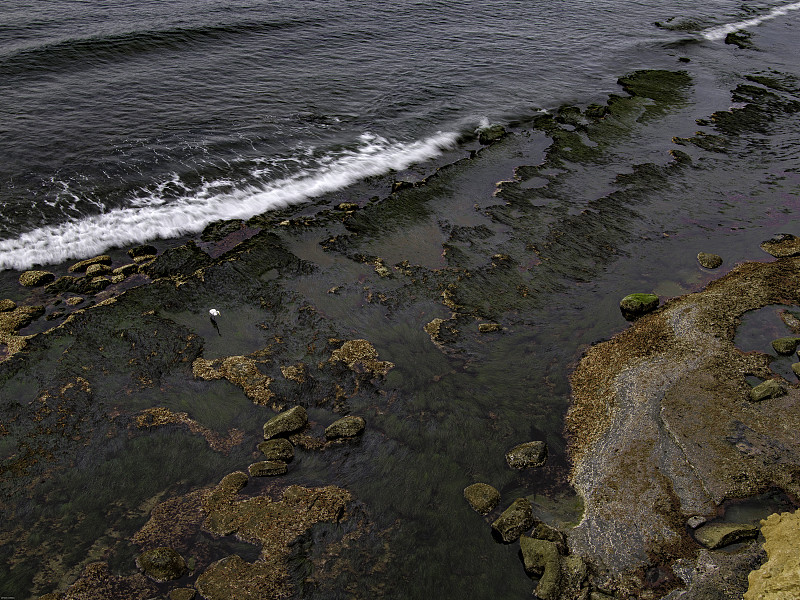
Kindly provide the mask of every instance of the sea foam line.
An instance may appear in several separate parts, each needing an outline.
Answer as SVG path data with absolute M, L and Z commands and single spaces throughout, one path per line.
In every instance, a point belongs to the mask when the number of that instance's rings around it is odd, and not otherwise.
M 791 4 L 775 8 L 766 14 L 758 17 L 720 26 L 714 27 L 703 31 L 702 35 L 705 39 L 713 41 L 722 39 L 730 33 L 756 26 L 765 21 L 773 19 L 787 14 L 791 11 L 800 9 L 800 2 L 796 2 Z
M 357 150 L 347 153 L 312 171 L 302 171 L 294 176 L 258 186 L 251 186 L 224 193 L 207 193 L 211 186 L 204 191 L 166 202 L 154 197 L 148 205 L 114 209 L 107 212 L 29 231 L 14 239 L 0 240 L 0 270 L 11 269 L 23 270 L 37 264 L 50 264 L 97 255 L 112 247 L 133 245 L 159 238 L 165 239 L 198 232 L 214 221 L 249 218 L 275 208 L 302 202 L 314 197 L 343 188 L 364 178 L 406 168 L 413 164 L 433 158 L 455 145 L 458 133 L 440 133 L 427 139 L 410 143 L 391 143 L 382 138 L 368 134 L 361 136 L 361 145 Z

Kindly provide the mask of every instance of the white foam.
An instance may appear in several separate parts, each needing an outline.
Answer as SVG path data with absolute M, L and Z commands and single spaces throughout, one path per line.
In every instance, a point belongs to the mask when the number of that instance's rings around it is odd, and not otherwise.
M 761 16 L 708 29 L 702 32 L 702 35 L 705 39 L 713 41 L 722 39 L 730 33 L 757 26 L 765 21 L 777 18 L 785 15 L 792 11 L 800 9 L 800 1 L 790 4 L 775 8 L 769 12 Z
M 14 239 L 0 240 L 0 270 L 11 269 L 23 270 L 37 264 L 50 264 L 97 255 L 111 247 L 137 244 L 159 238 L 171 238 L 200 231 L 214 221 L 229 219 L 246 219 L 272 209 L 300 202 L 347 186 L 365 178 L 407 168 L 413 164 L 433 158 L 455 145 L 458 135 L 454 133 L 441 133 L 427 139 L 411 143 L 391 143 L 383 138 L 369 134 L 361 135 L 359 149 L 332 157 L 314 170 L 302 171 L 290 177 L 264 184 L 226 192 L 215 191 L 217 185 L 210 183 L 194 193 L 166 201 L 157 194 L 135 200 L 136 205 L 32 230 Z

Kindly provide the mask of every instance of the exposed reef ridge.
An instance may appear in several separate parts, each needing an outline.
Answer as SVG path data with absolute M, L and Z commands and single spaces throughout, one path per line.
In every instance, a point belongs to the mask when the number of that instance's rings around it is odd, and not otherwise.
M 800 395 L 797 383 L 787 385 L 787 394 L 755 403 L 747 377 L 778 379 L 769 367 L 771 356 L 756 352 L 744 353 L 734 346 L 734 334 L 743 314 L 772 304 L 800 304 L 800 258 L 785 258 L 769 263 L 744 263 L 700 292 L 674 299 L 609 341 L 591 347 L 572 375 L 573 402 L 566 418 L 572 463 L 570 480 L 585 500 L 584 520 L 569 534 L 570 549 L 595 565 L 606 578 L 606 586 L 621 593 L 655 586 L 649 593 L 658 598 L 673 589 L 676 598 L 699 583 L 698 571 L 728 559 L 703 550 L 687 531 L 686 522 L 693 517 L 713 518 L 724 499 L 749 497 L 776 487 L 795 497 L 800 493 L 800 440 L 797 436 L 800 416 L 795 409 Z M 731 586 L 742 593 L 747 589 L 746 571 Z M 684 559 L 682 568 L 668 572 L 677 559 Z M 659 577 L 646 576 L 651 568 L 659 568 Z

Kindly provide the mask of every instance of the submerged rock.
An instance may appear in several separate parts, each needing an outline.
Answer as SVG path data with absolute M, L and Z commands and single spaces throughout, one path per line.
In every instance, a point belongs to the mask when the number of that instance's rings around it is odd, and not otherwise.
M 348 438 L 354 437 L 363 433 L 366 424 L 364 419 L 359 416 L 346 416 L 336 421 L 327 427 L 325 431 L 325 437 L 329 439 Z
M 19 278 L 19 283 L 26 287 L 36 287 L 48 284 L 55 280 L 55 275 L 52 273 L 47 271 L 33 270 L 22 272 Z
M 713 269 L 718 268 L 723 262 L 722 258 L 718 255 L 704 252 L 700 252 L 697 256 L 698 261 L 703 268 Z
M 787 355 L 792 354 L 800 344 L 800 337 L 784 337 L 773 340 L 771 344 L 773 348 L 778 354 Z
M 499 491 L 492 486 L 484 483 L 475 483 L 465 488 L 463 493 L 465 498 L 472 508 L 472 509 L 481 514 L 487 514 L 493 510 L 498 504 L 501 496 Z
M 523 532 L 531 528 L 534 521 L 532 505 L 527 498 L 518 498 L 493 522 L 491 526 L 500 536 L 504 542 L 509 543 L 518 539 Z
M 787 390 L 786 386 L 777 380 L 770 379 L 754 387 L 750 392 L 750 397 L 752 401 L 759 402 L 764 400 L 778 397 L 786 394 Z
M 725 523 L 711 523 L 703 526 L 697 529 L 694 534 L 697 540 L 706 547 L 712 550 L 720 548 L 739 542 L 754 539 L 758 536 L 759 530 L 756 526 L 747 524 Z
M 182 556 L 172 548 L 164 547 L 160 547 L 145 551 L 139 555 L 136 561 L 137 566 L 149 577 L 159 582 L 162 582 L 179 578 L 186 570 L 186 563 Z
M 626 320 L 633 320 L 651 311 L 658 307 L 659 301 L 658 295 L 646 293 L 634 293 L 623 298 L 620 303 L 620 309 Z
M 547 444 L 543 441 L 532 441 L 515 446 L 504 455 L 509 466 L 516 469 L 520 469 L 532 467 L 539 467 L 545 464 L 548 453 Z
M 276 438 L 264 441 L 258 444 L 258 450 L 264 454 L 268 461 L 279 461 L 288 462 L 292 460 L 294 456 L 294 452 L 293 445 L 287 439 L 281 438 Z
M 264 424 L 263 429 L 264 435 L 264 439 L 268 440 L 278 435 L 291 433 L 299 430 L 306 426 L 308 420 L 308 416 L 304 407 L 300 406 L 295 407 L 277 415 Z
M 282 461 L 277 461 L 267 460 L 254 463 L 249 466 L 248 471 L 251 477 L 257 477 L 276 476 L 286 474 L 288 470 L 286 463 Z
M 757 570 L 751 572 L 749 576 L 749 587 L 744 596 L 744 600 L 782 600 L 792 598 L 800 598 L 800 554 L 797 550 L 797 544 L 800 539 L 800 512 L 773 514 L 761 522 L 761 531 L 765 539 L 764 547 L 768 556 L 767 562 Z

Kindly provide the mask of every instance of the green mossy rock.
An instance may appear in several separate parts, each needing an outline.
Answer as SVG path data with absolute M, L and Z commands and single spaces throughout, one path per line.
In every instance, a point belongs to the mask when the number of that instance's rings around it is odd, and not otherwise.
M 103 265 L 107 266 L 112 264 L 112 260 L 110 256 L 106 255 L 102 255 L 87 259 L 74 264 L 68 268 L 68 272 L 79 272 L 77 273 L 87 272 L 88 268 L 94 265 Z
M 294 456 L 294 452 L 293 445 L 286 438 L 277 438 L 258 443 L 258 450 L 263 453 L 268 461 L 279 461 L 288 462 L 292 460 Z
M 532 467 L 539 467 L 545 464 L 547 459 L 548 451 L 546 443 L 542 441 L 532 441 L 515 446 L 504 455 L 509 466 L 516 469 L 520 469 Z
M 800 344 L 800 337 L 784 337 L 773 340 L 771 344 L 773 348 L 778 354 L 787 355 L 792 354 Z
M 510 543 L 516 540 L 521 536 L 523 532 L 531 528 L 534 521 L 532 505 L 527 498 L 518 498 L 502 513 L 498 519 L 493 522 L 491 526 L 500 536 L 504 542 Z
M 659 303 L 658 295 L 646 293 L 634 293 L 623 298 L 620 303 L 620 309 L 626 320 L 633 320 L 657 308 Z
M 366 425 L 365 421 L 362 417 L 356 416 L 347 416 L 336 421 L 326 428 L 325 433 L 325 437 L 329 439 L 350 438 L 357 436 L 363 433 Z
M 36 287 L 48 284 L 55 280 L 55 275 L 52 273 L 47 271 L 31 270 L 22 273 L 19 278 L 19 283 L 26 287 Z
M 536 595 L 543 600 L 554 600 L 558 598 L 561 585 L 561 559 L 556 545 L 552 542 L 523 536 L 519 539 L 525 570 L 528 574 L 536 575 L 540 577 L 539 583 L 535 591 Z
M 724 547 L 739 542 L 755 539 L 758 536 L 760 529 L 756 526 L 748 524 L 724 523 L 713 523 L 701 527 L 695 531 L 695 537 L 703 545 L 712 550 Z
M 472 509 L 481 514 L 487 514 L 493 510 L 498 504 L 501 496 L 499 491 L 492 486 L 484 483 L 475 483 L 465 488 L 463 493 L 465 498 L 472 508 Z
M 186 570 L 186 563 L 182 556 L 172 548 L 164 547 L 160 547 L 143 552 L 136 560 L 137 566 L 149 577 L 159 582 L 163 582 L 179 578 Z
M 493 125 L 479 131 L 479 144 L 488 145 L 497 141 L 507 135 L 505 128 L 501 125 Z
M 701 252 L 697 254 L 697 259 L 701 266 L 705 268 L 712 269 L 718 268 L 723 262 L 722 258 L 718 255 L 704 252 Z
M 274 461 L 268 460 L 251 464 L 248 469 L 250 476 L 257 477 L 276 476 L 286 474 L 288 469 L 286 463 L 282 461 Z
M 752 401 L 759 402 L 764 400 L 781 396 L 787 393 L 786 386 L 777 380 L 767 380 L 756 386 L 750 391 L 750 397 Z
M 308 420 L 308 416 L 304 407 L 297 406 L 277 415 L 264 424 L 263 428 L 264 434 L 264 439 L 268 440 L 279 435 L 291 433 L 299 430 L 306 426 Z

